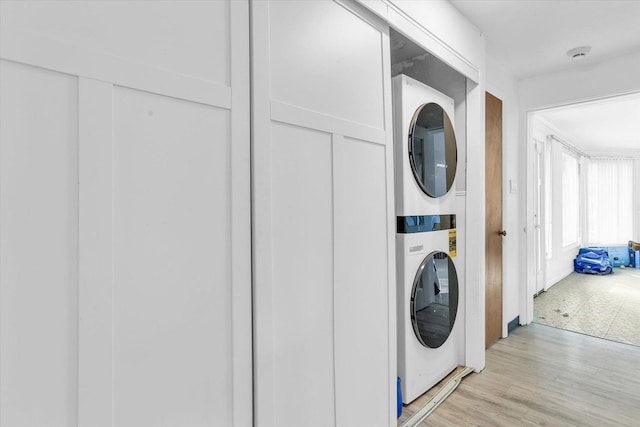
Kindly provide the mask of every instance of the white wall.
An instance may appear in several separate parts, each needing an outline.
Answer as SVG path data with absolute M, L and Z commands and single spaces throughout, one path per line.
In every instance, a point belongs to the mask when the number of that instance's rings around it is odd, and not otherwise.
M 640 91 L 640 52 L 628 55 L 610 59 L 601 63 L 587 65 L 560 72 L 547 74 L 522 80 L 518 84 L 520 104 L 519 131 L 520 148 L 524 156 L 520 163 L 527 171 L 525 198 L 525 229 L 533 231 L 533 161 L 534 151 L 531 141 L 531 128 L 527 124 L 527 113 L 540 109 Z M 521 321 L 526 324 L 533 320 L 533 300 L 532 296 L 535 291 L 535 270 L 533 261 L 535 257 L 534 236 L 532 232 L 526 234 L 526 244 L 521 246 L 526 252 L 522 266 L 523 288 L 520 299 L 521 313 Z
M 564 71 L 524 79 L 519 82 L 519 89 L 522 111 L 524 112 L 578 102 L 640 91 L 640 52 L 628 55 L 610 59 L 604 62 L 580 67 Z
M 519 167 L 520 155 L 520 146 L 518 139 L 519 98 L 517 80 L 496 60 L 487 54 L 486 63 L 486 90 L 503 101 L 503 141 L 502 152 L 503 182 L 502 186 L 503 198 L 503 230 L 507 230 L 507 236 L 503 238 L 503 321 L 502 336 L 507 337 L 507 324 L 519 315 L 519 301 L 520 291 L 522 254 L 521 247 L 524 233 L 522 224 L 523 212 L 522 197 L 525 179 L 523 168 Z
M 552 225 L 551 236 L 551 257 L 544 260 L 545 264 L 545 278 L 544 289 L 547 289 L 568 275 L 573 271 L 573 261 L 581 245 L 581 241 L 565 246 L 562 241 L 563 231 L 563 202 L 564 198 L 562 180 L 562 154 L 563 150 L 562 145 L 558 141 L 552 140 L 551 145 L 551 166 L 551 188 L 546 188 L 545 191 L 551 191 L 551 220 Z M 554 135 L 564 140 L 564 136 L 557 130 L 534 116 L 531 125 L 533 138 L 539 141 L 546 141 L 549 135 Z M 581 200 L 581 208 L 584 207 L 584 200 Z

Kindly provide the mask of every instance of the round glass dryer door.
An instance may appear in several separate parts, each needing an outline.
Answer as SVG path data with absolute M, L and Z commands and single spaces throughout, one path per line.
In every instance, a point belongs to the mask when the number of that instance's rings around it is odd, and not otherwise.
M 423 192 L 433 198 L 444 196 L 452 187 L 455 177 L 457 165 L 457 146 L 453 127 L 449 117 L 442 107 L 435 103 L 428 103 L 421 106 L 415 113 L 410 124 L 409 139 L 409 158 L 414 176 Z
M 410 310 L 413 328 L 417 338 L 424 347 L 439 348 L 448 338 L 454 325 L 458 304 L 458 280 L 456 270 L 451 258 L 445 252 L 433 252 L 426 257 L 421 264 L 415 278 L 411 295 Z

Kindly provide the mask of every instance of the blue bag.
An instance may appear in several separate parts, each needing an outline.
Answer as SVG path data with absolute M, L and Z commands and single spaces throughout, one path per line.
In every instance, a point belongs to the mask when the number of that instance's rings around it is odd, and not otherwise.
M 578 254 L 574 260 L 574 270 L 579 273 L 594 274 L 603 275 L 612 273 L 612 268 L 607 249 L 602 248 L 581 248 Z

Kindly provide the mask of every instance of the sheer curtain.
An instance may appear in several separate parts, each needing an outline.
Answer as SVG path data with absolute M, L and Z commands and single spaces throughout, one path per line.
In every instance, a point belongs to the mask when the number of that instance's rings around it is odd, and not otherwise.
M 633 238 L 634 226 L 634 159 L 605 159 L 591 158 L 587 164 L 586 185 L 587 205 L 587 237 L 590 245 L 618 245 L 625 244 Z
M 563 151 L 561 156 L 562 160 L 562 245 L 566 246 L 577 243 L 579 239 L 579 224 L 580 218 L 579 214 L 580 198 L 580 190 L 579 185 L 580 181 L 578 161 L 578 156 L 567 151 Z

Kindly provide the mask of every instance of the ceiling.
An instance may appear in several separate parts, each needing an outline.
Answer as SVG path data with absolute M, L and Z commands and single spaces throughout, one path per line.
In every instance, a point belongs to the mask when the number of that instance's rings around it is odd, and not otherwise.
M 539 75 L 587 66 L 619 56 L 640 52 L 640 0 L 449 0 L 455 7 L 482 31 L 485 36 L 488 55 L 498 61 L 519 80 Z M 542 111 L 536 114 L 558 131 L 559 135 L 583 152 L 593 155 L 628 153 L 632 156 L 640 156 L 640 93 L 633 95 L 613 98 Z M 566 52 L 580 46 L 592 46 L 591 50 L 585 58 L 571 61 Z
M 535 113 L 535 117 L 543 119 L 546 123 L 559 131 L 559 136 L 586 154 L 594 156 L 623 155 L 634 157 L 640 156 L 640 93 L 618 97 L 564 107 L 545 110 Z
M 487 53 L 504 65 L 515 77 L 519 79 L 603 61 L 607 59 L 640 51 L 640 0 L 449 0 L 457 9 L 479 28 L 486 38 Z M 592 46 L 587 58 L 571 61 L 565 52 L 578 46 Z

